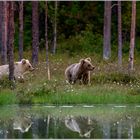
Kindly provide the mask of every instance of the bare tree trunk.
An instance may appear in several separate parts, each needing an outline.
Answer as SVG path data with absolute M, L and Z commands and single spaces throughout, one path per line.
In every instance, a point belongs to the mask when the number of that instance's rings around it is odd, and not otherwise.
M 14 81 L 14 58 L 13 47 L 14 43 L 13 45 L 14 41 L 14 1 L 10 1 L 9 3 L 8 1 L 8 45 L 7 43 L 8 51 L 8 55 L 9 69 L 9 79 L 10 81 Z
M 23 1 L 19 1 L 19 59 L 20 61 L 23 57 Z
M 7 63 L 7 2 L 5 1 L 1 1 L 0 4 L 1 7 L 0 8 L 1 11 L 0 12 L 1 20 L 0 31 L 1 29 L 0 34 L 0 40 L 1 48 L 0 46 L 1 50 L 1 63 L 2 65 Z
M 122 25 L 121 12 L 121 1 L 118 1 L 118 64 L 121 68 L 122 66 Z
M 103 58 L 104 60 L 108 60 L 111 56 L 111 1 L 105 1 L 104 4 L 104 35 L 103 50 Z
M 38 7 L 38 1 L 32 1 L 32 58 L 33 66 L 35 66 L 38 62 L 38 56 L 39 42 L 39 22 Z
M 134 65 L 133 67 L 134 63 L 134 54 L 135 40 L 135 33 L 136 19 L 136 1 L 132 1 L 132 9 L 131 24 L 131 28 L 130 39 L 130 43 L 129 58 L 129 68 L 128 66 L 129 71 L 133 71 L 134 69 Z
M 0 28 L 0 43 L 1 47 L 0 45 L 1 53 L 1 63 L 2 65 L 6 63 L 7 61 L 7 43 L 6 45 L 7 41 L 7 35 L 6 37 L 7 33 L 7 29 L 6 31 L 7 27 L 7 19 L 6 18 L 7 14 L 6 11 L 7 13 L 6 5 L 6 1 L 1 1 L 0 4 L 0 21 L 1 21 L 0 25 L 1 23 Z
M 45 3 L 45 37 L 46 43 L 45 41 L 46 51 L 46 62 L 47 68 L 48 80 L 50 80 L 50 73 L 49 62 L 48 49 L 48 27 L 47 29 L 48 26 L 47 21 L 48 13 L 48 9 L 47 0 Z
M 0 22 L 1 20 L 0 25 L 0 50 L 1 52 L 2 44 L 2 13 L 3 7 L 3 3 L 4 2 L 0 1 Z M 2 51 L 1 54 L 2 56 Z M 2 60 L 1 59 L 1 61 L 2 61 Z
M 58 5 L 57 0 L 55 2 L 55 11 L 54 24 L 54 33 L 53 38 L 54 36 L 53 40 L 52 53 L 55 54 L 56 53 L 57 39 L 57 3 Z

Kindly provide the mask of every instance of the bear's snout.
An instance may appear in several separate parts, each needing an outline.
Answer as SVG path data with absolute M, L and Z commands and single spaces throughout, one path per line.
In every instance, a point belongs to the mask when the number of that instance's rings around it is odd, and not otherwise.
M 29 71 L 34 71 L 36 69 L 32 67 L 31 67 Z
M 95 66 L 93 66 L 92 65 L 91 70 L 94 70 L 95 68 Z
M 93 66 L 93 71 L 95 68 L 95 66 Z

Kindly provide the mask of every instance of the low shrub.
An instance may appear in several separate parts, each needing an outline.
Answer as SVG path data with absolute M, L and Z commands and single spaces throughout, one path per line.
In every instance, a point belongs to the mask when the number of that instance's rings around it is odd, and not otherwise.
M 4 78 L 0 79 L 0 89 L 6 89 L 4 88 L 14 89 L 16 85 L 15 80 L 14 82 L 10 81 L 9 81 L 8 77 L 2 77 Z
M 18 105 L 19 104 L 31 104 L 32 103 L 32 99 L 33 95 L 26 89 L 20 89 L 20 90 L 16 92 L 16 97 Z
M 139 82 L 139 78 L 135 76 L 131 75 L 130 77 L 130 75 L 116 72 L 117 73 L 107 73 L 109 74 L 104 73 L 100 73 L 93 76 L 92 79 L 93 82 L 96 83 L 100 84 L 101 82 L 102 84 L 109 83 L 114 83 L 125 84 L 129 84 L 133 83 L 134 84 L 138 84 Z

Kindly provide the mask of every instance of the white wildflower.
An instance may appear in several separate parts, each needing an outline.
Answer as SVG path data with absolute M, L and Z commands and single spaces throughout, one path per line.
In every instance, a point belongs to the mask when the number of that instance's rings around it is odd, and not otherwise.
M 46 86 L 46 82 L 42 85 Z

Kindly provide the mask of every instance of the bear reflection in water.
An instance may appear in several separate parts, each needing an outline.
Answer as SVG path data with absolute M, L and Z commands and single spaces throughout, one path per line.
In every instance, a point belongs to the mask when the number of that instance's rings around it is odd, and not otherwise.
M 92 121 L 88 116 L 87 118 L 79 116 L 80 117 L 68 116 L 65 118 L 65 126 L 69 129 L 75 132 L 78 132 L 81 138 L 82 137 L 90 138 L 91 133 L 94 128 L 93 125 L 94 127 L 93 123 L 93 119 Z
M 16 130 L 20 130 L 22 133 L 27 132 L 28 132 L 33 123 L 30 116 L 19 116 L 15 118 L 13 125 L 13 129 Z

